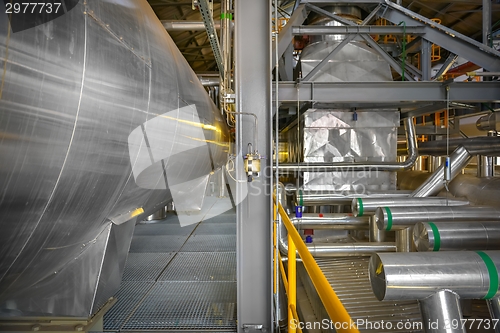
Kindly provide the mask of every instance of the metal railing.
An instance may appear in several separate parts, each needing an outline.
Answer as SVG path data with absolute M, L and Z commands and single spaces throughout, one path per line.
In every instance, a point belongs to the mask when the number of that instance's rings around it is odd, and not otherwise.
M 276 199 L 274 196 L 274 201 L 278 206 L 278 211 L 288 232 L 288 273 L 285 277 L 285 271 L 280 259 L 280 269 L 288 298 L 288 332 L 292 333 L 301 328 L 296 324 L 300 322 L 296 311 L 296 252 L 298 252 L 305 268 L 330 318 L 334 324 L 338 333 L 360 333 L 352 319 L 333 289 L 308 249 L 302 238 L 294 226 L 286 212 L 280 203 L 276 203 Z M 275 281 L 275 286 L 277 285 L 277 281 Z

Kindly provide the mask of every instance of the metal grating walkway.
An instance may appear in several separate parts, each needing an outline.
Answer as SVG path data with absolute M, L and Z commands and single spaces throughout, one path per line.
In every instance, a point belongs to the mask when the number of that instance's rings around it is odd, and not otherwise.
M 118 301 L 104 317 L 104 330 L 114 332 L 160 331 L 165 332 L 236 332 L 236 220 L 234 210 L 194 225 L 180 227 L 177 217 L 172 215 L 156 223 L 140 224 L 136 226 L 120 289 L 116 295 Z

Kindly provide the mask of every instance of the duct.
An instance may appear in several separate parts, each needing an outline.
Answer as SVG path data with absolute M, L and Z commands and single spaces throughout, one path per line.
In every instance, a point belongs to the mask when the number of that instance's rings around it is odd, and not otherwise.
M 31 316 L 70 316 L 87 318 L 118 290 L 135 223 L 163 207 L 172 199 L 175 185 L 188 192 L 193 188 L 185 181 L 203 179 L 214 169 L 226 163 L 228 133 L 225 122 L 186 61 L 164 29 L 146 1 L 107 1 L 75 1 L 75 7 L 54 20 L 26 30 L 10 33 L 9 19 L 5 13 L 0 13 L 0 61 L 4 70 L 0 102 L 0 157 L 0 209 L 2 216 L 0 223 L 0 308 L 20 315 Z M 204 198 L 204 190 L 190 194 L 188 203 L 175 201 L 177 207 L 196 207 Z
M 325 163 L 283 163 L 279 165 L 278 172 L 282 173 L 295 172 L 352 172 L 365 171 L 369 172 L 382 171 L 399 171 L 411 168 L 416 161 L 418 154 L 417 144 L 413 117 L 404 119 L 404 124 L 406 132 L 408 151 L 408 156 L 406 160 L 400 163 L 396 162 L 347 162 Z
M 475 205 L 498 206 L 500 195 L 500 178 L 478 178 L 471 175 L 459 175 L 456 179 L 449 184 L 449 193 L 455 197 L 461 197 L 465 198 Z
M 412 226 L 418 222 L 457 222 L 480 221 L 500 221 L 500 208 L 464 206 L 452 207 L 398 207 L 394 208 L 388 207 L 378 207 L 375 214 L 379 229 L 384 230 L 397 230 Z
M 465 325 L 452 325 L 456 322 L 461 323 L 460 319 L 462 319 L 463 315 L 460 302 L 460 298 L 454 291 L 444 289 L 446 290 L 441 290 L 432 295 L 420 300 L 419 302 L 426 333 L 440 333 L 444 332 L 449 333 L 466 333 Z
M 419 198 L 414 198 L 398 197 L 394 198 L 388 197 L 390 198 L 356 198 L 352 200 L 352 212 L 354 216 L 363 216 L 366 214 L 372 214 L 376 211 L 378 207 L 409 207 L 432 206 L 462 206 L 470 204 L 467 200 L 452 199 L 441 197 Z
M 444 188 L 445 184 L 445 163 L 436 169 L 436 170 L 425 182 L 410 195 L 410 197 L 426 197 L 435 195 Z M 451 179 L 450 180 L 454 179 L 469 162 L 472 156 L 463 146 L 459 146 L 450 156 Z
M 418 252 L 433 251 L 471 250 L 500 250 L 500 222 L 468 222 L 454 223 L 444 222 L 440 223 L 428 222 L 419 222 L 414 226 L 413 235 L 413 239 Z
M 369 223 L 369 217 L 355 217 L 349 214 L 335 213 L 327 214 L 329 213 L 322 214 L 322 217 L 318 217 L 318 214 L 303 213 L 302 218 L 294 217 L 290 219 L 298 230 L 313 229 L 321 230 L 319 229 L 342 230 L 351 230 L 368 229 Z
M 500 268 L 500 251 L 486 251 L 482 252 L 462 251 L 438 252 L 388 253 L 377 253 L 370 258 L 369 269 L 370 280 L 373 291 L 378 300 L 408 300 L 423 299 L 445 289 L 453 291 L 463 299 L 489 299 L 499 296 L 497 275 Z
M 404 197 L 408 197 L 411 193 L 411 191 L 386 191 L 382 192 L 376 191 L 363 191 L 363 193 L 347 191 L 315 191 L 300 190 L 295 195 L 295 203 L 305 206 L 324 205 L 348 205 L 355 198 L 361 197 L 366 198 Z

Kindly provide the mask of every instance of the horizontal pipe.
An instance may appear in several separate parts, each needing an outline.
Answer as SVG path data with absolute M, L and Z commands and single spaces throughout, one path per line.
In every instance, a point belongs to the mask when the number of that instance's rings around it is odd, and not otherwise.
M 499 290 L 498 276 L 500 268 L 500 251 L 486 251 L 482 252 L 460 251 L 438 252 L 388 253 L 378 253 L 373 255 L 370 260 L 369 267 L 370 282 L 375 296 L 380 300 L 412 300 L 426 298 L 444 289 L 448 289 L 458 294 L 463 299 L 476 299 L 481 298 L 490 299 L 500 295 Z
M 426 197 L 435 195 L 443 189 L 445 185 L 445 164 L 443 164 L 436 169 L 436 170 L 425 182 L 410 195 L 412 197 Z M 449 165 L 451 177 L 450 181 L 456 177 L 461 171 L 469 162 L 472 156 L 463 146 L 457 147 L 450 156 Z
M 349 230 L 368 229 L 369 225 L 369 217 L 355 217 L 350 214 L 336 213 L 326 213 L 319 217 L 319 214 L 303 213 L 302 218 L 291 217 L 291 221 L 298 230 L 309 229 L 326 229 Z
M 418 150 L 419 155 L 446 156 L 448 150 L 453 151 L 462 145 L 466 149 L 473 155 L 489 155 L 496 155 L 500 153 L 500 137 L 494 137 L 480 136 L 482 137 L 462 138 L 458 138 L 450 139 L 448 144 L 447 140 L 442 140 L 430 141 L 419 143 Z M 490 126 L 495 126 L 495 120 L 491 120 L 478 121 L 476 124 L 479 130 L 490 130 Z M 404 155 L 406 151 L 406 147 L 402 146 L 398 146 L 398 154 Z M 493 125 L 489 124 L 493 121 Z
M 382 230 L 390 230 L 403 229 L 409 226 L 412 226 L 418 222 L 451 222 L 484 221 L 500 221 L 500 208 L 485 207 L 465 206 L 452 207 L 442 206 L 440 207 L 381 207 L 377 208 L 375 215 L 378 228 Z
M 176 20 L 161 20 L 162 24 L 167 31 L 205 31 L 205 26 L 203 21 L 196 21 Z M 220 30 L 220 21 L 214 21 L 214 25 L 215 29 Z
M 480 178 L 470 175 L 459 175 L 455 180 L 451 182 L 449 186 L 450 194 L 456 197 L 461 197 L 465 198 L 475 205 L 498 206 L 500 195 L 500 177 L 490 178 Z
M 278 171 L 279 173 L 300 172 L 341 172 L 350 171 L 355 172 L 364 171 L 368 172 L 389 171 L 399 171 L 408 169 L 412 167 L 418 157 L 418 148 L 417 144 L 415 126 L 413 122 L 413 117 L 404 119 L 404 124 L 406 132 L 408 151 L 408 156 L 404 162 L 350 162 L 328 163 L 287 163 L 279 164 Z
M 353 215 L 357 217 L 363 216 L 367 214 L 373 214 L 378 207 L 409 207 L 432 206 L 462 206 L 470 204 L 467 200 L 454 199 L 450 199 L 442 197 L 409 198 L 399 197 L 394 198 L 388 197 L 390 198 L 354 198 L 351 205 Z
M 432 251 L 471 250 L 500 250 L 500 222 L 462 222 L 458 223 L 440 222 L 420 222 L 415 225 L 413 232 L 413 237 L 416 247 L 419 252 Z
M 381 192 L 369 191 L 365 191 L 361 193 L 354 191 L 350 192 L 346 191 L 312 191 L 302 190 L 297 192 L 295 202 L 300 206 L 325 205 L 350 204 L 354 198 L 363 197 L 377 198 L 392 197 L 408 197 L 413 191 L 385 191 Z
M 354 242 L 352 243 L 343 243 L 333 244 L 329 243 L 307 244 L 307 248 L 308 248 L 313 257 L 334 257 L 357 256 L 369 256 L 374 253 L 383 252 L 396 252 L 396 246 L 394 242 L 377 243 L 369 242 Z

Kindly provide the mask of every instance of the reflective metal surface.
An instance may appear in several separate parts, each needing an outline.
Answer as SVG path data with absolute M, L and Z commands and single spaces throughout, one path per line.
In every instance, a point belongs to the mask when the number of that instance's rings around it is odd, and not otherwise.
M 407 118 L 402 121 L 404 121 L 408 146 L 408 156 L 405 161 L 400 163 L 391 161 L 387 162 L 357 162 L 352 157 L 348 158 L 341 157 L 341 160 L 347 160 L 350 162 L 334 162 L 330 160 L 326 160 L 327 163 L 323 162 L 293 163 L 279 163 L 279 172 L 285 173 L 297 171 L 308 172 L 331 172 L 344 173 L 357 172 L 362 171 L 367 173 L 362 175 L 365 179 L 373 172 L 392 171 L 401 171 L 411 168 L 414 164 L 418 156 L 418 151 L 415 128 L 412 118 Z M 296 145 L 288 144 L 289 156 L 295 156 L 296 159 L 300 159 L 301 155 L 293 152 L 293 149 L 297 150 Z M 384 154 L 377 156 L 377 160 L 384 160 Z M 292 136 L 296 142 L 298 138 Z M 322 156 L 320 160 L 325 160 Z M 332 146 L 329 143 L 327 147 Z M 354 147 L 357 151 L 359 148 Z M 336 149 L 334 146 L 332 149 Z
M 466 333 L 465 325 L 452 325 L 451 323 L 459 322 L 463 317 L 458 295 L 452 291 L 448 290 L 441 290 L 436 293 L 421 300 L 419 302 L 426 333 Z
M 396 252 L 396 244 L 388 242 L 384 243 L 358 242 L 352 243 L 325 244 L 319 243 L 306 244 L 313 257 L 338 257 L 361 256 L 369 256 L 374 253 L 385 252 Z
M 481 254 L 487 257 L 486 261 L 479 253 L 467 251 L 452 251 L 448 252 L 426 252 L 400 253 L 384 253 L 374 254 L 370 260 L 369 271 L 372 288 L 378 300 L 401 300 L 422 299 L 444 289 L 452 290 L 462 298 L 492 298 L 499 295 L 498 286 L 490 285 L 490 283 L 495 283 L 494 273 L 500 271 L 500 251 L 486 251 Z
M 459 222 L 461 223 L 437 222 L 420 222 L 415 225 L 413 233 L 413 239 L 418 251 L 439 251 L 462 250 L 500 250 L 500 222 Z
M 356 198 L 352 200 L 352 212 L 354 216 L 361 216 L 375 212 L 378 207 L 408 207 L 431 206 L 462 206 L 470 204 L 467 200 L 450 199 L 442 197 L 420 198 L 413 198 L 397 197 L 395 198 Z
M 295 203 L 302 202 L 304 206 L 319 205 L 332 205 L 341 204 L 348 205 L 354 198 L 363 197 L 375 198 L 396 197 L 408 197 L 413 191 L 365 191 L 364 193 L 360 193 L 349 191 L 300 191 L 296 195 Z
M 0 12 L 0 65 L 3 69 L 0 105 L 0 156 L 0 209 L 2 216 L 0 223 L 0 308 L 5 309 L 2 314 L 17 315 L 89 316 L 118 288 L 135 221 L 163 207 L 171 196 L 168 188 L 183 181 L 205 176 L 226 161 L 225 124 L 193 72 L 168 35 L 146 1 L 82 1 L 72 10 L 55 20 L 18 33 L 11 33 L 6 14 Z M 205 143 L 188 137 L 193 128 L 203 132 Z M 165 174 L 175 175 L 167 182 Z
M 410 195 L 412 197 L 426 197 L 435 195 L 444 188 L 444 172 L 445 164 L 443 164 L 436 169 L 436 170 L 425 182 Z M 472 156 L 463 146 L 460 146 L 450 154 L 451 174 L 451 180 L 454 179 L 469 162 Z
M 452 207 L 444 206 L 440 207 L 378 207 L 375 213 L 379 229 L 389 230 L 400 229 L 413 225 L 418 222 L 440 222 L 495 221 L 500 221 L 500 208 L 464 206 Z
M 412 226 L 397 230 L 395 234 L 395 237 L 397 252 L 414 252 L 416 249 L 413 240 L 413 226 Z
M 355 217 L 350 214 L 336 213 L 326 213 L 319 215 L 320 214 L 304 213 L 303 214 L 302 218 L 293 217 L 291 219 L 293 223 L 298 230 L 307 229 L 328 229 L 347 230 L 368 229 L 369 223 L 369 216 L 361 217 Z
M 453 196 L 465 198 L 475 205 L 479 205 L 498 206 L 500 202 L 500 178 L 479 178 L 469 175 L 459 175 L 455 180 L 451 182 L 449 186 L 450 192 Z

